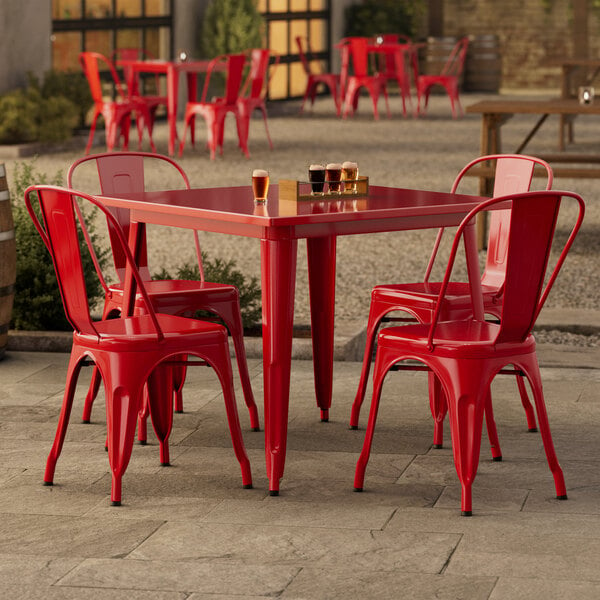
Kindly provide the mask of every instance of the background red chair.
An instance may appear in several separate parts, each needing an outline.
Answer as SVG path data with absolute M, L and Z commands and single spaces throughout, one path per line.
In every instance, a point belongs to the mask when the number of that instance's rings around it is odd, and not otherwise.
M 464 37 L 456 43 L 449 56 L 440 74 L 436 75 L 423 74 L 418 76 L 416 82 L 418 101 L 417 113 L 421 115 L 421 100 L 424 99 L 423 113 L 427 112 L 426 111 L 431 90 L 435 85 L 440 85 L 445 89 L 450 99 L 453 118 L 457 118 L 457 112 L 462 115 L 462 109 L 459 98 L 459 87 L 460 77 L 463 71 L 469 42 L 468 37 Z
M 360 409 L 365 395 L 377 330 L 383 321 L 396 321 L 430 323 L 437 308 L 438 297 L 442 283 L 429 281 L 444 232 L 443 227 L 438 233 L 426 270 L 423 282 L 380 285 L 373 287 L 366 336 L 366 344 L 360 380 L 350 419 L 350 428 L 358 428 Z M 495 162 L 494 197 L 529 191 L 536 164 L 547 170 L 546 189 L 550 189 L 553 182 L 552 169 L 544 160 L 525 155 L 491 155 L 477 158 L 470 162 L 460 171 L 453 184 L 450 192 L 455 193 L 466 174 L 472 169 L 485 163 Z M 485 268 L 481 280 L 485 313 L 500 319 L 503 297 L 503 287 L 506 270 L 507 239 L 510 210 L 495 210 L 490 215 L 489 235 Z M 470 286 L 468 282 L 449 281 L 443 303 L 439 308 L 442 320 L 452 320 L 468 318 L 472 313 Z M 446 412 L 446 405 L 438 382 L 431 374 L 429 387 L 431 408 L 435 423 L 434 434 L 434 447 L 441 448 L 443 444 L 443 423 Z M 516 376 L 530 431 L 536 431 L 535 417 L 522 378 Z M 392 318 L 385 316 L 394 311 L 403 311 L 409 313 L 409 318 Z M 496 459 L 501 459 L 499 447 L 494 447 L 493 452 Z
M 148 267 L 146 235 L 142 236 L 138 267 L 152 305 L 158 312 L 191 317 L 199 310 L 214 313 L 224 322 L 232 337 L 237 359 L 244 397 L 249 410 L 252 430 L 259 431 L 258 413 L 251 386 L 244 344 L 243 329 L 238 290 L 232 285 L 205 281 L 198 232 L 194 231 L 194 240 L 201 280 L 153 280 Z M 189 181 L 185 173 L 177 163 L 165 156 L 146 153 L 115 153 L 87 156 L 72 164 L 68 172 L 68 186 L 72 186 L 77 173 L 84 170 L 83 165 L 94 165 L 102 194 L 114 196 L 123 193 L 146 190 L 146 172 L 167 168 L 177 174 L 183 186 L 189 190 Z M 105 291 L 105 304 L 102 318 L 110 318 L 122 312 L 126 258 L 121 250 L 118 235 L 109 224 L 108 224 L 115 268 L 119 281 L 110 285 L 106 283 L 89 239 L 88 244 L 101 282 Z M 100 383 L 99 373 L 95 371 L 84 405 L 83 422 L 89 422 L 93 400 L 97 395 Z M 181 389 L 185 378 L 185 368 L 175 370 L 174 383 L 174 403 L 176 411 L 181 412 L 183 408 Z M 129 212 L 121 209 L 108 209 L 125 234 L 129 235 L 130 223 Z M 141 414 L 138 436 L 141 442 L 146 440 L 145 413 Z M 142 296 L 136 296 L 136 311 L 143 311 L 145 307 Z
M 442 387 L 448 405 L 454 460 L 462 491 L 461 507 L 462 515 L 469 516 L 472 509 L 471 489 L 478 467 L 483 416 L 490 405 L 490 384 L 496 374 L 510 364 L 526 376 L 532 388 L 540 430 L 548 462 L 554 478 L 557 498 L 567 498 L 563 474 L 555 454 L 546 412 L 534 340 L 531 331 L 583 220 L 584 206 L 581 196 L 568 192 L 538 191 L 487 200 L 469 213 L 457 231 L 431 323 L 386 328 L 379 333 L 374 375 L 373 397 L 364 445 L 356 468 L 354 488 L 362 492 L 365 471 L 369 456 L 384 378 L 389 370 L 399 362 L 409 359 L 419 361 L 432 371 Z M 499 324 L 471 319 L 442 321 L 442 312 L 455 259 L 464 229 L 483 210 L 489 209 L 508 200 L 510 207 L 509 231 L 507 235 L 506 272 L 503 289 L 503 303 Z M 578 205 L 578 214 L 570 234 L 545 287 L 544 282 L 562 198 L 572 198 Z M 416 368 L 406 364 L 407 369 Z
M 235 117 L 240 147 L 246 156 L 249 155 L 243 132 L 243 126 L 238 104 L 243 76 L 243 72 L 246 59 L 245 54 L 231 54 L 217 57 L 213 59 L 208 67 L 200 102 L 187 102 L 184 119 L 184 128 L 179 151 L 180 156 L 182 155 L 187 129 L 191 126 L 191 140 L 193 146 L 195 141 L 194 126 L 193 120 L 196 115 L 200 115 L 204 117 L 207 127 L 208 145 L 212 160 L 215 156 L 218 145 L 221 155 L 223 151 L 223 136 L 224 124 L 227 113 L 232 112 Z M 209 101 L 206 99 L 210 83 L 211 75 L 218 65 L 226 63 L 226 72 L 225 95 Z
M 312 66 L 315 62 L 312 52 L 310 48 L 308 38 L 300 36 L 296 36 L 295 40 L 302 65 L 307 77 L 307 83 L 300 111 L 302 114 L 307 98 L 310 98 L 311 106 L 313 105 L 319 86 L 325 86 L 329 91 L 334 101 L 337 116 L 341 115 L 341 100 L 340 75 L 333 73 L 318 73 L 314 72 Z
M 230 431 L 235 453 L 241 466 L 243 487 L 252 487 L 250 466 L 245 450 L 235 401 L 226 330 L 219 324 L 155 313 L 141 277 L 135 266 L 122 231 L 113 216 L 95 198 L 63 188 L 37 186 L 25 191 L 25 202 L 30 215 L 51 254 L 67 318 L 74 328 L 73 343 L 68 369 L 65 392 L 55 440 L 47 461 L 44 479 L 46 485 L 53 485 L 56 463 L 61 452 L 67 429 L 79 372 L 84 363 L 91 361 L 99 368 L 105 383 L 107 414 L 107 447 L 112 476 L 111 500 L 113 505 L 121 504 L 122 479 L 131 456 L 137 415 L 141 405 L 143 387 L 146 382 L 154 427 L 161 443 L 161 464 L 169 464 L 167 440 L 172 426 L 171 393 L 171 363 L 183 355 L 194 355 L 213 367 L 222 386 Z M 99 321 L 92 320 L 87 299 L 74 204 L 78 198 L 87 201 L 103 212 L 111 225 L 113 238 L 119 241 L 120 250 L 131 268 L 145 306 L 144 314 Z M 38 206 L 34 207 L 32 197 L 37 198 Z
M 344 98 L 343 118 L 346 118 L 350 111 L 354 114 L 358 106 L 359 93 L 361 88 L 366 88 L 372 100 L 374 117 L 377 121 L 379 117 L 377 106 L 380 93 L 384 95 L 388 117 L 390 117 L 386 78 L 378 74 L 368 75 L 368 55 L 367 48 L 368 42 L 367 38 L 351 37 L 341 41 L 342 65 L 341 82 Z M 350 74 L 350 64 L 352 68 L 352 74 Z
M 240 116 L 241 134 L 244 141 L 240 143 L 241 148 L 248 147 L 249 126 L 251 116 L 254 110 L 261 110 L 264 122 L 269 145 L 272 150 L 273 146 L 269 133 L 267 121 L 266 98 L 269 83 L 275 68 L 278 64 L 280 59 L 279 55 L 274 55 L 274 63 L 270 66 L 271 51 L 267 49 L 253 49 L 249 51 L 250 63 L 250 69 L 242 88 L 237 102 Z M 271 75 L 269 77 L 269 69 L 272 65 Z
M 138 148 L 141 149 L 144 125 L 147 129 L 150 137 L 150 144 L 153 152 L 157 152 L 153 142 L 152 135 L 157 111 L 160 105 L 167 107 L 167 96 L 160 93 L 160 79 L 157 73 L 154 79 L 152 94 L 145 93 L 144 86 L 144 82 L 140 81 L 139 75 L 130 67 L 125 65 L 122 67 L 125 79 L 128 85 L 128 93 L 131 99 L 136 103 L 142 103 L 146 106 L 142 114 L 142 118 L 138 118 L 136 123 L 138 132 Z M 111 58 L 116 67 L 119 60 L 151 60 L 155 58 L 151 53 L 141 48 L 120 48 L 113 51 Z M 146 124 L 144 121 L 144 116 L 149 120 Z
M 106 140 L 107 150 L 111 151 L 117 144 L 119 137 L 123 137 L 123 149 L 128 149 L 130 121 L 133 112 L 140 108 L 138 104 L 129 98 L 124 92 L 118 75 L 112 63 L 102 54 L 95 52 L 81 52 L 78 58 L 89 86 L 94 105 L 89 137 L 85 152 L 88 155 L 92 145 L 98 117 L 102 115 L 105 123 Z M 100 65 L 110 72 L 116 92 L 117 100 L 108 100 L 104 98 L 100 73 Z

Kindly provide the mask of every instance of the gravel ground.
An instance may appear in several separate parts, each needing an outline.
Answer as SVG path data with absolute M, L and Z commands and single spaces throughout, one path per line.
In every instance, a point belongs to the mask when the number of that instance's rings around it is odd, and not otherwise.
M 180 162 L 195 187 L 248 184 L 253 167 L 269 169 L 273 183 L 282 178 L 303 179 L 308 165 L 313 162 L 358 161 L 361 174 L 367 174 L 373 184 L 445 191 L 449 189 L 457 172 L 470 160 L 479 154 L 480 115 L 469 115 L 453 121 L 447 97 L 436 96 L 431 98 L 428 116 L 420 119 L 402 118 L 398 98 L 391 99 L 392 117 L 373 121 L 368 98 L 361 98 L 359 110 L 354 118 L 346 120 L 336 119 L 331 98 L 318 99 L 313 112 L 300 116 L 297 103 L 275 104 L 270 109 L 269 126 L 275 149 L 270 151 L 261 118 L 252 119 L 250 133 L 250 159 L 244 158 L 238 150 L 233 120 L 227 121 L 224 155 L 211 162 L 203 143 L 204 125 L 199 123 L 196 150 L 187 145 Z M 420 280 L 436 233 L 432 230 L 342 237 L 338 239 L 336 314 L 338 319 L 367 322 L 370 289 L 376 284 L 392 281 Z M 578 192 L 587 202 L 585 222 L 547 304 L 553 307 L 597 309 L 597 293 L 600 288 L 600 270 L 596 267 L 600 249 L 600 204 L 596 195 L 600 185 L 597 180 L 558 179 L 553 187 Z M 203 233 L 202 246 L 209 255 L 233 259 L 239 269 L 249 276 L 260 276 L 259 244 L 254 239 Z M 182 230 L 152 228 L 149 260 L 156 269 L 163 265 L 172 270 L 178 265 L 195 260 L 189 232 Z M 600 118 L 591 116 L 575 122 L 575 143 L 569 151 L 600 153 Z M 300 324 L 309 322 L 305 246 L 301 243 L 299 247 L 295 321 Z M 558 119 L 550 117 L 527 148 L 529 154 L 557 151 Z M 517 115 L 503 129 L 503 149 L 508 152 L 516 148 L 536 119 Z M 37 160 L 37 169 L 52 175 L 58 170 L 65 173 L 73 160 L 83 153 L 81 152 L 40 156 Z M 159 152 L 166 152 L 166 124 L 158 123 L 155 138 Z M 151 181 L 157 189 L 174 184 L 174 180 L 154 172 Z M 85 191 L 94 192 L 93 178 L 84 175 L 73 184 Z M 476 194 L 476 179 L 466 178 L 462 191 Z M 464 107 L 489 96 L 463 94 Z M 561 218 L 557 233 L 563 240 L 568 231 Z M 13 160 L 5 160 L 10 177 Z M 565 206 L 565 217 L 572 217 L 574 212 Z M 585 342 L 599 344 L 593 335 Z M 459 264 L 458 276 L 465 269 Z

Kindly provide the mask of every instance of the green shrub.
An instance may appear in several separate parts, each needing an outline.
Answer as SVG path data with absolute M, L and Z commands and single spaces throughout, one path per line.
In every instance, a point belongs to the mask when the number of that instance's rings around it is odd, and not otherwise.
M 253 276 L 248 282 L 243 274 L 235 268 L 236 264 L 234 260 L 225 261 L 219 258 L 211 259 L 203 251 L 202 256 L 204 273 L 206 281 L 229 284 L 237 287 L 239 292 L 240 304 L 243 323 L 245 328 L 249 328 L 261 322 L 261 290 L 257 278 Z M 176 271 L 176 278 L 187 280 L 200 280 L 200 275 L 198 265 L 185 264 Z M 169 273 L 164 270 L 152 276 L 155 279 L 172 279 Z M 199 317 L 207 313 L 199 313 Z
M 33 184 L 45 184 L 62 185 L 62 176 L 60 172 L 51 177 L 36 171 L 33 162 L 15 163 L 13 182 L 11 192 L 16 241 L 17 260 L 15 294 L 11 325 L 12 329 L 33 330 L 70 330 L 71 326 L 66 319 L 53 265 L 47 250 L 28 213 L 23 200 L 23 194 L 26 188 Z M 89 253 L 85 250 L 82 254 L 83 265 L 86 276 L 86 285 L 91 299 L 98 302 L 103 296 L 103 291 L 99 282 Z M 92 223 L 86 219 L 86 224 L 95 247 L 101 265 L 105 264 L 108 250 L 99 250 Z M 82 237 L 80 243 L 83 247 L 85 243 Z
M 256 0 L 212 0 L 205 12 L 202 28 L 200 53 L 204 56 L 209 58 L 228 53 L 238 53 L 250 48 L 260 48 L 263 44 L 264 21 L 256 6 Z
M 28 86 L 24 89 L 13 90 L 0 97 L 0 143 L 11 144 L 35 141 L 46 142 L 59 142 L 70 138 L 81 117 L 77 112 L 89 108 L 89 104 L 83 97 L 82 93 L 77 94 L 73 90 L 80 84 L 67 82 L 78 80 L 50 71 L 45 77 L 42 84 L 30 73 Z M 78 101 L 79 109 L 72 100 Z
M 38 130 L 36 117 L 37 107 L 34 101 L 22 90 L 14 90 L 0 96 L 0 114 L 2 117 L 0 120 L 0 143 L 4 144 L 13 143 L 24 143 L 36 140 Z
M 345 36 L 359 36 L 372 37 L 378 34 L 389 33 L 405 34 L 413 38 L 416 34 L 418 17 L 423 13 L 425 6 L 423 0 L 416 1 L 400 0 L 364 0 L 346 8 L 345 14 L 346 20 Z

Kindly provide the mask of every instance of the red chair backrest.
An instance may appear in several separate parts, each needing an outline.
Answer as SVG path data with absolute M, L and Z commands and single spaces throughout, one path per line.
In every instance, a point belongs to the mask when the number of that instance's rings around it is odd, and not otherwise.
M 451 190 L 454 193 L 465 174 L 472 168 L 479 164 L 492 161 L 496 162 L 494 182 L 493 197 L 504 196 L 529 191 L 533 176 L 535 166 L 539 165 L 545 169 L 547 174 L 545 189 L 551 189 L 553 182 L 553 173 L 549 164 L 543 160 L 529 155 L 491 155 L 476 158 L 465 166 L 457 176 Z M 503 284 L 506 267 L 507 233 L 510 220 L 510 210 L 494 210 L 489 215 L 489 230 L 485 270 L 482 277 L 482 284 L 500 288 Z
M 79 60 L 89 85 L 91 94 L 93 99 L 96 104 L 101 104 L 104 102 L 100 74 L 100 64 L 103 64 L 111 74 L 115 86 L 119 97 L 124 99 L 125 95 L 118 75 L 112 62 L 102 54 L 95 52 L 82 52 L 79 56 Z
M 226 104 L 235 104 L 238 98 L 243 77 L 243 72 L 246 60 L 246 56 L 243 54 L 232 54 L 227 56 L 227 77 L 225 89 L 225 100 Z
M 451 276 L 452 269 L 465 227 L 473 221 L 479 213 L 501 203 L 508 202 L 510 206 L 510 219 L 507 236 L 506 271 L 504 282 L 504 296 L 499 330 L 495 343 L 521 343 L 530 332 L 578 232 L 584 217 L 585 207 L 580 195 L 570 192 L 544 190 L 493 198 L 483 202 L 469 213 L 457 230 L 429 334 L 429 347 L 434 344 L 435 331 L 444 295 Z M 544 282 L 562 198 L 572 198 L 577 202 L 579 210 L 573 227 L 545 287 Z
M 451 52 L 440 74 L 444 76 L 451 76 L 458 77 L 462 72 L 464 65 L 469 42 L 468 37 L 464 37 L 456 43 Z
M 250 50 L 250 69 L 239 96 L 247 96 L 253 99 L 259 99 L 265 95 L 271 77 L 267 77 L 269 70 L 271 53 L 269 49 L 257 49 Z M 278 64 L 280 59 L 279 55 L 275 55 L 274 67 Z
M 358 37 L 354 37 L 346 39 L 349 45 L 349 49 L 354 75 L 358 77 L 363 77 L 368 75 L 368 58 L 367 47 L 368 41 L 366 38 Z
M 89 303 L 86 289 L 76 215 L 81 214 L 75 211 L 75 204 L 78 198 L 88 201 L 105 213 L 115 231 L 123 253 L 130 264 L 140 292 L 145 300 L 147 310 L 154 324 L 159 338 L 162 336 L 155 314 L 125 241 L 123 233 L 109 211 L 91 196 L 68 189 L 51 186 L 31 186 L 25 192 L 25 204 L 36 228 L 42 237 L 52 257 L 57 279 L 67 318 L 75 331 L 99 337 L 91 317 Z M 37 198 L 37 213 L 32 202 L 33 198 Z M 41 215 L 41 222 L 38 216 L 38 211 Z
M 136 152 L 111 152 L 83 157 L 72 164 L 68 172 L 67 181 L 70 188 L 73 184 L 73 174 L 80 165 L 92 161 L 96 163 L 101 191 L 102 195 L 117 197 L 122 194 L 146 191 L 145 168 L 145 162 L 156 161 L 172 166 L 180 175 L 184 186 L 189 189 L 190 185 L 187 176 L 181 167 L 168 157 L 156 154 Z M 124 282 L 126 262 L 126 257 L 122 251 L 118 239 L 118 234 L 111 225 L 109 220 L 109 231 L 115 269 L 120 281 Z M 130 224 L 130 215 L 128 209 L 118 208 L 106 208 L 112 215 L 127 238 L 129 234 Z M 139 253 L 138 267 L 143 279 L 150 280 L 151 276 L 148 267 L 146 236 L 141 239 L 142 246 Z M 94 248 L 89 248 L 92 253 Z
M 311 75 L 311 69 L 308 56 L 312 56 L 312 54 L 309 43 L 308 38 L 300 36 L 296 36 L 295 41 L 298 49 L 298 53 L 304 70 L 307 75 Z M 304 49 L 303 44 L 306 44 L 306 50 Z

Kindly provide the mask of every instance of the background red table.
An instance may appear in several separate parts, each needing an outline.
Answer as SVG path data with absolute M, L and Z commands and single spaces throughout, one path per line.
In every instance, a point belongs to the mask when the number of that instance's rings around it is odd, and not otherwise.
M 271 494 L 277 496 L 285 465 L 290 379 L 293 315 L 296 273 L 297 239 L 306 238 L 307 245 L 316 400 L 323 420 L 328 419 L 332 390 L 336 249 L 336 236 L 343 235 L 455 226 L 483 198 L 455 194 L 370 186 L 368 198 L 345 197 L 339 200 L 291 201 L 278 199 L 278 185 L 270 187 L 268 204 L 255 205 L 250 186 L 166 191 L 131 194 L 121 198 L 102 198 L 106 204 L 130 209 L 133 223 L 130 240 L 135 251 L 138 230 L 146 223 L 151 223 L 258 238 L 261 242 L 264 401 L 266 462 Z M 474 227 L 470 228 L 466 243 L 470 278 L 479 317 L 483 317 Z M 135 290 L 128 289 L 130 297 Z

